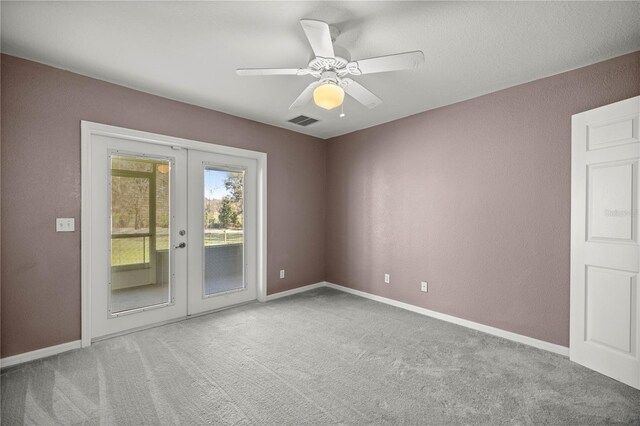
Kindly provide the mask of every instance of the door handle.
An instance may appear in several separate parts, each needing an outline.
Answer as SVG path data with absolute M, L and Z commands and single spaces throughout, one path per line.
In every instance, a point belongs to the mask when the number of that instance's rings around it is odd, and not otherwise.
M 184 248 L 186 247 L 186 243 L 183 242 L 181 243 L 177 246 L 175 246 L 176 249 L 180 248 Z

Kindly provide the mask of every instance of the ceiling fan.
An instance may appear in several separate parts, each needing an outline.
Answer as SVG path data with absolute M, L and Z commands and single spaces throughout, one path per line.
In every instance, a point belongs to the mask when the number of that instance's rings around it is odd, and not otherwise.
M 315 55 L 306 68 L 281 69 L 277 68 L 245 68 L 235 70 L 239 76 L 294 75 L 300 76 L 310 75 L 318 79 L 307 86 L 288 109 L 292 109 L 306 105 L 313 98 L 316 105 L 328 110 L 338 107 L 343 103 L 345 92 L 357 101 L 370 109 L 379 105 L 383 101 L 356 81 L 348 77 L 376 73 L 418 68 L 424 61 L 424 55 L 422 51 L 414 51 L 353 61 L 335 55 L 333 43 L 338 34 L 338 29 L 322 21 L 308 19 L 304 19 L 300 22 Z

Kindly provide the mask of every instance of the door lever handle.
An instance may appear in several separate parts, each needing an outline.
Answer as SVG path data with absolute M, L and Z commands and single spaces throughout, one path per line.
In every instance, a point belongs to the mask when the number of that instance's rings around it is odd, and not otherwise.
M 186 247 L 186 243 L 183 242 L 181 243 L 177 246 L 175 246 L 176 249 L 180 248 L 184 248 Z

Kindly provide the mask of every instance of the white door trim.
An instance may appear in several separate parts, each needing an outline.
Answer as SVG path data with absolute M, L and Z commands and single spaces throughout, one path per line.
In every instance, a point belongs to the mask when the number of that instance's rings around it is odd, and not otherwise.
M 91 346 L 91 278 L 92 274 L 90 245 L 91 237 L 91 213 L 90 202 L 92 191 L 91 184 L 91 139 L 93 135 L 116 137 L 122 139 L 197 150 L 239 157 L 255 159 L 257 164 L 257 299 L 261 302 L 266 301 L 267 235 L 267 153 L 168 136 L 86 121 L 82 120 L 81 125 L 81 337 L 82 347 Z

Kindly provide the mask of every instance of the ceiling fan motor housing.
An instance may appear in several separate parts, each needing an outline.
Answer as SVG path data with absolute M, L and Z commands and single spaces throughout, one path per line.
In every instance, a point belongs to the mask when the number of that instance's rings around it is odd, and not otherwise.
M 339 80 L 337 72 L 331 70 L 327 70 L 327 71 L 322 72 L 319 82 L 322 84 L 328 83 L 339 84 Z
M 329 70 L 334 70 L 342 68 L 346 66 L 348 62 L 346 59 L 339 57 L 326 58 L 320 57 L 316 57 L 309 62 L 308 67 L 314 70 L 320 71 Z

